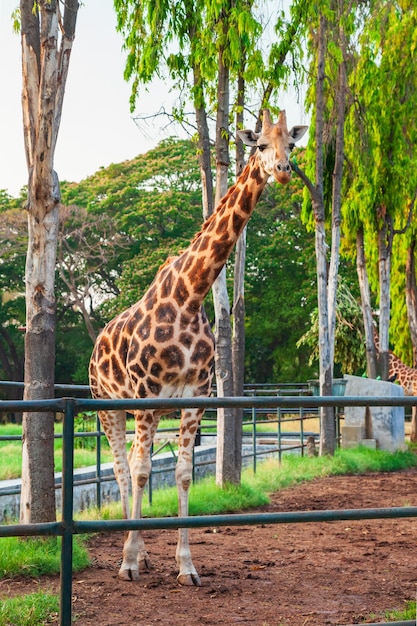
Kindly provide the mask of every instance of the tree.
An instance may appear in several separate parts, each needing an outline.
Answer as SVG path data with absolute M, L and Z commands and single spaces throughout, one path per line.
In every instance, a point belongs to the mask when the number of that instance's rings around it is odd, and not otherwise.
M 59 129 L 65 88 L 78 11 L 78 0 L 67 0 L 62 12 L 58 0 L 21 0 L 20 5 L 23 86 L 22 99 L 25 150 L 28 169 L 27 203 L 28 221 L 28 248 L 26 262 L 26 324 L 25 347 L 25 400 L 36 400 L 54 397 L 55 334 L 56 306 L 54 287 L 56 249 L 58 236 L 60 195 L 58 177 L 53 167 L 55 148 Z M 21 523 L 50 521 L 55 519 L 55 495 L 53 449 L 54 414 L 39 412 L 25 412 L 23 416 Z
M 138 300 L 151 283 L 159 267 L 169 254 L 174 255 L 189 244 L 191 238 L 201 226 L 201 195 L 196 144 L 191 141 L 170 139 L 162 140 L 154 149 L 131 160 L 104 168 L 80 183 L 63 186 L 63 197 L 65 202 L 86 211 L 88 217 L 87 224 L 80 230 L 82 224 L 70 221 L 68 226 L 70 247 L 74 250 L 78 248 L 77 240 L 73 238 L 72 232 L 82 234 L 86 228 L 88 236 L 87 245 L 83 244 L 82 249 L 92 247 L 98 251 L 91 259 L 81 257 L 83 281 L 87 281 L 86 268 L 94 269 L 94 275 L 88 279 L 98 297 L 95 311 L 98 321 L 105 321 Z M 100 242 L 104 258 L 100 258 Z
M 355 45 L 355 28 L 361 8 L 346 0 L 331 0 L 321 5 L 318 16 L 315 5 L 311 7 L 310 24 L 311 75 L 310 88 L 310 99 L 313 109 L 314 138 L 310 142 L 315 156 L 311 159 L 314 164 L 314 184 L 295 164 L 294 168 L 303 179 L 310 195 L 307 205 L 314 220 L 316 240 L 319 339 L 320 353 L 320 387 L 322 395 L 331 395 L 333 371 L 338 275 L 340 254 L 342 185 L 345 156 L 345 119 L 348 106 L 348 75 Z M 331 407 L 322 407 L 320 452 L 333 454 L 335 447 L 335 433 L 334 412 Z M 327 252 L 329 246 L 326 241 L 326 213 L 331 206 L 331 231 L 330 256 Z
M 400 239 L 413 240 L 411 210 L 417 187 L 415 146 L 417 129 L 412 121 L 417 101 L 417 83 L 413 68 L 415 61 L 415 39 L 417 12 L 413 3 L 406 1 L 396 5 L 385 0 L 381 0 L 371 4 L 372 11 L 364 22 L 358 41 L 358 57 L 355 71 L 349 79 L 356 99 L 347 121 L 347 158 L 350 164 L 350 170 L 344 207 L 346 238 L 351 241 L 355 235 L 360 238 L 357 251 L 362 251 L 361 267 L 365 261 L 371 289 L 378 295 L 381 375 L 386 378 L 388 370 L 390 317 L 396 321 L 393 325 L 396 341 L 405 345 L 404 336 L 409 334 L 405 329 L 404 302 L 404 279 L 407 243 L 402 244 Z M 372 320 L 368 314 L 365 324 L 367 352 L 373 340 Z M 392 279 L 399 284 L 393 289 L 397 297 L 393 298 Z M 393 258 L 397 270 L 401 267 L 401 271 L 392 272 Z

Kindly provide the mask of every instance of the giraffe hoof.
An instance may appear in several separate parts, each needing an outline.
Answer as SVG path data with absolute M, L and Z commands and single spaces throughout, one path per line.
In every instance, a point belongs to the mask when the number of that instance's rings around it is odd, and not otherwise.
M 197 573 L 194 574 L 178 574 L 177 579 L 178 583 L 184 586 L 192 586 L 201 587 L 202 585 L 201 581 Z
M 119 578 L 125 581 L 138 581 L 139 579 L 139 570 L 137 569 L 127 568 L 129 569 L 120 569 L 119 574 Z
M 146 568 L 147 569 L 152 569 L 152 566 L 151 561 L 148 555 L 144 556 L 146 557 L 140 559 L 138 563 L 139 565 L 139 570 Z

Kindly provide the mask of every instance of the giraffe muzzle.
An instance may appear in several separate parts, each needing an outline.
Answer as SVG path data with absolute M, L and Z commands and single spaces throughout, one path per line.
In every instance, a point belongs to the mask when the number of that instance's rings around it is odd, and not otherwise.
M 283 163 L 279 161 L 276 166 L 274 174 L 274 177 L 279 183 L 284 184 L 288 183 L 291 179 L 292 174 L 290 164 L 287 162 Z

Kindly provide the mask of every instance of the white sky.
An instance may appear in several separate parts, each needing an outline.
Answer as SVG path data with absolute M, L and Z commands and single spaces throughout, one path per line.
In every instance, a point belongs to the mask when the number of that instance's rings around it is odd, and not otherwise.
M 79 10 L 76 29 L 76 35 L 72 50 L 54 165 L 60 179 L 77 182 L 94 173 L 101 167 L 131 159 L 155 146 L 166 135 L 175 134 L 174 129 L 167 131 L 158 128 L 155 123 L 149 126 L 144 134 L 137 128 L 129 109 L 130 87 L 123 78 L 125 56 L 122 50 L 122 37 L 116 31 L 116 17 L 112 0 L 85 0 Z M 0 110 L 0 189 L 5 189 L 13 196 L 17 196 L 22 186 L 28 182 L 23 140 L 21 104 L 21 55 L 20 36 L 12 33 L 11 13 L 19 4 L 19 0 L 0 0 L 0 83 L 1 87 Z M 174 97 L 162 82 L 156 81 L 150 86 L 149 93 L 141 92 L 136 113 L 143 115 L 157 112 L 163 104 L 169 110 Z M 308 123 L 293 99 L 282 105 L 287 109 L 288 125 Z

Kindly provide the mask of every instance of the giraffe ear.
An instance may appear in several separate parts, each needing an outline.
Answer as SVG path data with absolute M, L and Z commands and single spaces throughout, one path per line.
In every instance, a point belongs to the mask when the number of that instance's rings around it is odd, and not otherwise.
M 257 145 L 257 141 L 260 135 L 249 129 L 245 129 L 243 130 L 239 130 L 238 129 L 237 134 L 244 144 L 252 147 Z
M 303 137 L 306 132 L 308 128 L 308 126 L 300 125 L 298 126 L 293 126 L 289 132 L 289 135 L 292 140 L 291 144 L 293 144 L 298 141 Z

